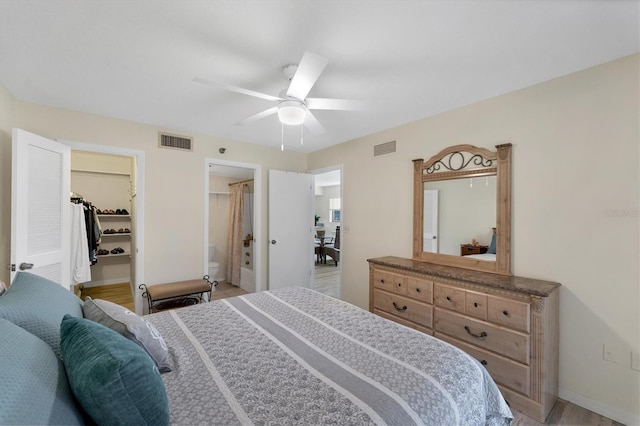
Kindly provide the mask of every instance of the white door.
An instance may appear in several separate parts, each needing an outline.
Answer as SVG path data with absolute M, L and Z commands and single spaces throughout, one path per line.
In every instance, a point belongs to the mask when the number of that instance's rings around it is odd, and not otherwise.
M 13 129 L 12 138 L 12 181 L 11 276 L 12 281 L 17 271 L 24 270 L 50 279 L 69 289 L 70 283 L 70 148 L 66 145 L 32 134 L 20 129 Z
M 269 278 L 268 289 L 273 289 L 294 286 L 310 287 L 312 274 L 314 213 L 313 212 L 313 176 L 309 174 L 274 170 L 269 170 Z
M 423 235 L 423 251 L 427 252 L 438 253 L 438 190 L 424 190 L 424 206 L 423 210 L 424 214 Z

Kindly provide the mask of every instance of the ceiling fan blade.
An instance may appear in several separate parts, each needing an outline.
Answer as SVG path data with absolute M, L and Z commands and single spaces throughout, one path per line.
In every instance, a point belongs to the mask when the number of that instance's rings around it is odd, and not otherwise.
M 287 92 L 287 96 L 293 97 L 300 100 L 304 100 L 309 92 L 328 63 L 327 59 L 306 50 L 298 67 Z
M 317 135 L 322 134 L 326 131 L 325 130 L 324 128 L 316 118 L 310 111 L 307 111 L 305 120 L 304 125 L 306 127 L 313 133 Z
M 278 101 L 283 99 L 278 97 L 277 97 L 247 89 L 223 83 L 208 80 L 197 77 L 193 79 L 194 82 L 207 85 L 215 86 L 231 91 L 255 97 L 271 101 Z
M 362 110 L 366 109 L 365 102 L 357 100 L 336 99 L 324 98 L 308 98 L 305 102 L 308 109 L 323 110 Z
M 235 125 L 244 125 L 263 118 L 273 114 L 277 113 L 279 107 L 275 106 L 268 109 L 258 113 L 243 120 L 239 122 L 235 123 Z

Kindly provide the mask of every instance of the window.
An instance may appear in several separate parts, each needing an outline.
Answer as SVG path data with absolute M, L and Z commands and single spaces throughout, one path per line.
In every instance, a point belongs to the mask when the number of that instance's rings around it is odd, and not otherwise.
M 341 220 L 341 199 L 339 198 L 330 198 L 329 201 L 329 207 L 330 209 L 329 214 L 330 222 L 340 222 Z

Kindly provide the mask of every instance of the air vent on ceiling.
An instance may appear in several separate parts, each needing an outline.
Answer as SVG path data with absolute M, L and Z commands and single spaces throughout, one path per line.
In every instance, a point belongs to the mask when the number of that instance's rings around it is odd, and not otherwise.
M 377 145 L 374 146 L 374 157 L 388 154 L 396 152 L 396 140 L 384 143 Z
M 192 138 L 160 132 L 159 135 L 159 147 L 164 148 L 170 148 L 175 149 L 192 151 Z

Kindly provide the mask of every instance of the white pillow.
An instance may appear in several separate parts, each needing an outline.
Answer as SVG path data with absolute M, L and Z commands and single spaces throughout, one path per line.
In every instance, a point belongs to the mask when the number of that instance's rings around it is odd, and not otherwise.
M 84 304 L 84 317 L 101 324 L 116 331 L 139 345 L 146 351 L 156 364 L 160 372 L 167 372 L 171 371 L 169 359 L 168 348 L 164 340 L 156 328 L 149 322 L 125 308 L 115 303 L 100 299 L 93 299 L 86 297 Z

